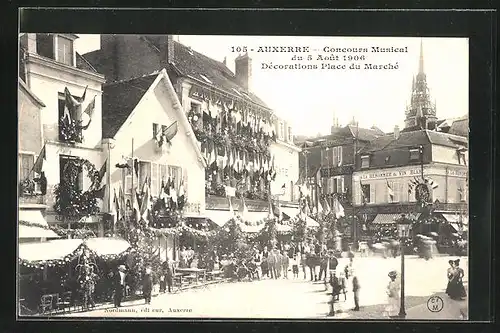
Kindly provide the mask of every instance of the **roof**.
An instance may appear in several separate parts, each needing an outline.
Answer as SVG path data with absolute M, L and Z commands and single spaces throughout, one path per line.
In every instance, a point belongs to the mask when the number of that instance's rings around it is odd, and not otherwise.
M 463 145 L 467 146 L 467 139 L 462 137 L 445 133 L 434 131 L 424 130 L 417 130 L 419 131 L 401 132 L 399 137 L 396 141 L 393 134 L 378 137 L 361 151 L 366 153 L 384 150 L 389 150 L 404 147 L 414 147 L 423 144 L 431 144 L 456 148 L 457 147 Z
M 171 62 L 180 73 L 184 76 L 196 79 L 205 83 L 223 90 L 231 95 L 235 95 L 244 99 L 269 109 L 265 102 L 255 95 L 244 88 L 237 82 L 234 74 L 223 63 L 210 58 L 174 40 L 174 60 Z M 212 84 L 208 83 L 201 75 L 205 76 Z M 238 91 L 242 95 L 238 95 Z
M 321 136 L 315 139 L 314 141 L 325 139 L 328 140 L 333 140 L 339 138 L 356 138 L 360 141 L 364 141 L 369 142 L 381 136 L 385 135 L 385 133 L 378 129 L 370 129 L 354 126 L 356 125 L 345 125 L 347 126 L 335 128 L 334 132 L 327 135 Z
M 91 72 L 98 73 L 97 71 L 90 63 L 86 58 L 77 52 L 76 53 L 76 67 L 79 69 L 85 70 Z
M 450 134 L 456 135 L 464 137 L 468 137 L 469 131 L 469 125 L 468 116 L 467 118 L 459 119 L 454 121 L 451 126 L 448 132 Z
M 41 107 L 45 107 L 46 106 L 41 99 L 38 98 L 29 88 L 24 81 L 20 78 L 19 79 L 19 85 L 21 89 L 25 91 L 30 98 L 37 104 Z
M 129 80 L 112 83 L 103 85 L 102 104 L 102 132 L 103 138 L 113 138 L 129 116 L 157 77 L 158 73 L 157 73 Z
M 159 82 L 165 82 L 167 90 L 168 96 L 172 102 L 174 111 L 177 112 L 179 123 L 187 130 L 191 130 L 191 126 L 182 108 L 175 91 L 165 69 L 158 73 L 154 73 L 141 77 L 108 84 L 103 86 L 103 101 L 102 118 L 103 138 L 113 138 L 136 108 L 138 104 L 153 84 L 156 86 Z M 187 133 L 187 139 L 193 146 L 199 161 L 206 168 L 206 163 L 195 136 L 191 133 Z
M 227 93 L 237 97 L 259 105 L 268 109 L 271 109 L 259 97 L 245 89 L 237 82 L 235 74 L 221 62 L 215 60 L 204 55 L 177 41 L 173 41 L 174 45 L 174 59 L 170 60 L 170 64 L 181 76 L 196 80 L 200 83 L 220 89 Z M 101 50 L 96 50 L 85 54 L 85 58 L 100 72 L 100 68 L 104 61 Z M 152 52 L 159 53 L 161 49 L 158 40 L 148 36 L 138 36 L 149 45 Z M 158 68 L 155 70 L 160 70 L 163 68 Z

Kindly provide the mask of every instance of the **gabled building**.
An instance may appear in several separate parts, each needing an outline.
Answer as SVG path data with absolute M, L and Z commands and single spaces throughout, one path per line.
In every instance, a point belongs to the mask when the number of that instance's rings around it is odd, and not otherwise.
M 120 188 L 124 191 L 125 200 L 130 202 L 136 190 L 141 193 L 144 183 L 148 182 L 153 204 L 160 197 L 165 185 L 170 183 L 169 190 L 175 190 L 179 196 L 184 195 L 183 213 L 185 217 L 200 218 L 205 216 L 205 197 L 204 184 L 206 163 L 187 117 L 183 110 L 166 71 L 162 71 L 141 77 L 109 83 L 103 86 L 103 135 L 108 163 L 108 174 L 111 193 L 107 207 L 112 207 L 114 197 L 119 198 Z M 172 235 L 159 240 L 162 249 L 161 253 L 164 261 L 167 255 L 171 258 L 175 258 L 175 240 Z M 120 168 L 115 166 L 123 161 L 123 157 L 132 159 L 137 173 L 133 175 L 131 168 Z M 158 134 L 165 132 L 169 128 L 173 129 L 168 142 Z
M 37 198 L 39 204 L 46 205 L 45 218 L 49 224 L 63 224 L 66 229 L 84 221 L 98 234 L 103 234 L 102 215 L 86 219 L 65 220 L 54 211 L 55 196 L 54 191 L 55 186 L 60 183 L 61 175 L 69 161 L 79 158 L 87 160 L 99 169 L 103 163 L 101 141 L 101 85 L 105 82 L 104 76 L 100 74 L 80 55 L 74 49 L 74 42 L 78 37 L 73 34 L 47 34 L 25 33 L 20 36 L 20 80 L 26 84 L 22 89 L 29 89 L 37 98 L 45 107 L 39 115 L 40 119 L 20 116 L 19 141 L 30 148 L 22 148 L 34 154 L 30 161 L 42 154 L 44 158 L 39 159 L 43 166 L 45 187 L 44 194 Z M 85 121 L 85 126 L 77 126 L 76 119 L 72 119 L 65 105 L 65 91 L 69 92 L 68 96 L 79 101 L 81 110 L 89 112 L 81 120 L 82 125 Z M 91 184 L 85 169 L 80 171 L 75 186 L 81 189 L 88 189 Z M 27 131 L 28 122 L 38 123 L 39 120 L 42 128 L 33 128 Z M 25 152 L 21 151 L 21 163 L 28 164 Z M 24 104 L 21 102 L 19 113 L 24 114 Z M 29 168 L 21 166 L 24 171 Z
M 18 168 L 19 194 L 19 203 L 18 218 L 19 222 L 18 233 L 19 243 L 45 241 L 51 238 L 58 238 L 58 235 L 52 231 L 45 228 L 48 224 L 44 217 L 46 206 L 43 201 L 45 189 L 43 183 L 35 182 L 35 180 L 38 176 L 33 171 L 35 161 L 42 149 L 43 137 L 42 129 L 41 114 L 45 105 L 27 86 L 22 79 L 19 79 L 18 94 L 18 123 L 20 135 L 18 137 Z
M 333 204 L 334 197 L 338 197 L 340 201 L 347 213 L 352 213 L 352 174 L 354 170 L 354 161 L 355 152 L 360 150 L 378 137 L 385 134 L 377 128 L 372 128 L 368 129 L 357 126 L 355 121 L 343 127 L 338 125 L 338 120 L 334 118 L 334 124 L 329 135 L 319 137 L 303 148 L 306 150 L 308 175 L 311 191 L 312 203 L 317 206 L 320 201 L 324 205 L 326 200 L 331 208 Z M 302 154 L 300 163 L 302 170 L 305 170 L 305 161 L 304 154 Z
M 235 73 L 231 72 L 224 63 L 212 59 L 174 40 L 171 35 L 101 35 L 101 49 L 85 54 L 85 58 L 100 72 L 104 74 L 108 83 L 134 79 L 165 69 L 171 81 L 181 106 L 192 127 L 208 166 L 205 173 L 207 211 L 222 210 L 230 217 L 228 201 L 224 190 L 226 186 L 237 187 L 244 195 L 249 213 L 248 220 L 258 220 L 268 208 L 267 198 L 269 193 L 268 178 L 270 171 L 277 171 L 274 182 L 285 184 L 285 192 L 279 197 L 280 201 L 292 203 L 297 200 L 297 191 L 293 183 L 298 179 L 298 149 L 293 143 L 292 129 L 281 119 L 257 96 L 252 91 L 252 62 L 248 55 L 242 55 L 235 60 Z M 241 201 L 233 201 L 233 208 L 237 210 Z M 216 222 L 225 223 L 219 214 Z M 252 216 L 252 211 L 259 214 Z

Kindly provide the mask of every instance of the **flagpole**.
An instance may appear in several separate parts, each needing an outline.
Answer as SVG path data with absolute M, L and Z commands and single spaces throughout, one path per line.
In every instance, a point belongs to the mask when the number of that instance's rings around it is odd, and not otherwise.
M 131 204 L 132 214 L 134 211 L 134 190 L 134 166 L 134 138 L 132 138 L 131 143 L 131 164 L 132 168 L 131 187 Z M 135 213 L 134 216 L 136 216 Z M 136 223 L 138 222 L 137 220 Z

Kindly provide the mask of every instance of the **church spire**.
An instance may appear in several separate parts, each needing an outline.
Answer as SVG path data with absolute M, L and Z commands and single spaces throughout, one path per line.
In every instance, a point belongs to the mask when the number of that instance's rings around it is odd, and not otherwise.
M 424 72 L 424 63 L 423 46 L 423 42 L 421 38 L 420 49 L 419 67 L 418 73 L 421 74 L 425 73 Z

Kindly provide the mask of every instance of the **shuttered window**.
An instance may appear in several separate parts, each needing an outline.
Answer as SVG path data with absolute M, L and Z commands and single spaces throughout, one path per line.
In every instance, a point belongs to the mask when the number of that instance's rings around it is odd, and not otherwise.
M 367 201 L 370 203 L 375 203 L 377 202 L 376 197 L 376 189 L 375 184 L 371 184 L 373 185 L 368 185 L 369 187 L 369 197 Z
M 33 179 L 34 177 L 33 178 L 34 173 L 33 172 L 30 176 L 30 171 L 32 170 L 34 163 L 34 155 L 28 154 L 19 154 L 19 179 L 22 180 L 28 179 Z

